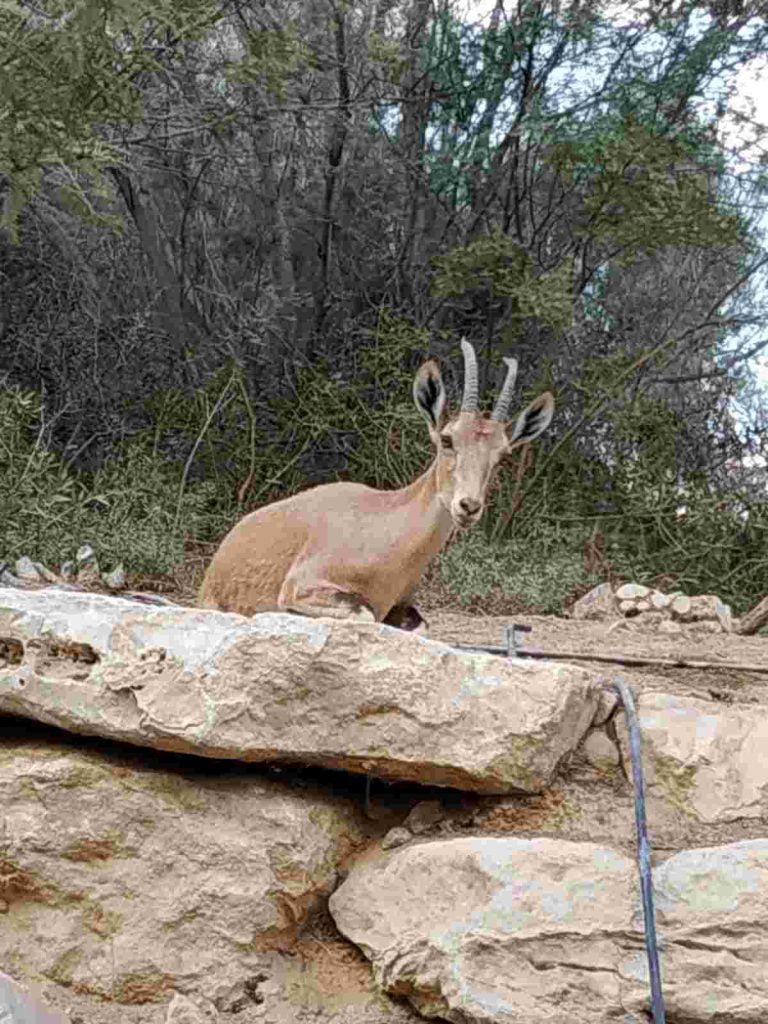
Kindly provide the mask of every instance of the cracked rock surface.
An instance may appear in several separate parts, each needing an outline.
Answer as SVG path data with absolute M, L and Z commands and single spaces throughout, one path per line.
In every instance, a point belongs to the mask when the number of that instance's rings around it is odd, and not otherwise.
M 244 617 L 198 609 L 145 607 L 120 598 L 47 590 L 29 592 L 0 588 L 0 710 L 70 730 L 175 752 L 248 761 L 292 761 L 486 793 L 535 792 L 547 787 L 562 760 L 578 746 L 598 707 L 601 677 L 582 666 L 506 659 L 482 654 L 460 653 L 446 645 L 389 627 L 277 614 Z
M 321 904 L 336 883 L 339 862 L 365 833 L 364 823 L 352 801 L 313 790 L 297 791 L 274 780 L 257 778 L 246 766 L 226 765 L 216 774 L 194 770 L 208 763 L 142 765 L 140 757 L 48 744 L 7 731 L 0 733 L 0 802 L 3 824 L 0 839 L 0 962 L 11 974 L 49 980 L 74 991 L 129 1005 L 163 1002 L 176 990 L 202 993 L 219 1002 L 244 979 L 264 968 L 271 952 L 291 946 L 306 916 Z
M 602 846 L 546 838 L 528 839 L 472 837 L 417 843 L 361 862 L 330 899 L 330 910 L 338 926 L 371 960 L 377 980 L 389 993 L 405 995 L 423 1015 L 462 1024 L 636 1024 L 648 1021 L 648 980 L 635 860 Z M 768 840 L 761 839 L 677 853 L 654 871 L 667 1019 L 728 1024 L 764 1024 L 768 1002 Z

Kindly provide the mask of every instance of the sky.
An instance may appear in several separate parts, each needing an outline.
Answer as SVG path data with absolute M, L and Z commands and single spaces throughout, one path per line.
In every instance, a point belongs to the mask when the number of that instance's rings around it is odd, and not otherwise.
M 727 149 L 734 149 L 751 140 L 750 129 L 737 119 L 738 114 L 744 114 L 755 124 L 768 126 L 768 53 L 744 66 L 736 77 L 736 88 L 729 104 L 729 110 L 720 124 L 721 140 Z M 463 10 L 468 20 L 485 21 L 496 6 L 497 0 L 459 0 L 459 9 Z M 751 361 L 752 367 L 762 385 L 768 390 L 768 349 Z M 631 15 L 634 0 L 616 0 L 616 22 L 626 21 Z M 760 153 L 756 144 L 746 150 L 748 157 L 755 161 Z M 763 229 L 768 235 L 768 209 L 762 219 Z M 760 338 L 755 338 L 752 343 L 756 343 Z M 764 152 L 765 143 L 760 145 Z

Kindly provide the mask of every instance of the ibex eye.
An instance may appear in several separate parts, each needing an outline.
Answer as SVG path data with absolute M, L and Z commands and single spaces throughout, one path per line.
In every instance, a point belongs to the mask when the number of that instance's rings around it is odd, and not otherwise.
M 452 439 L 450 435 L 441 435 L 441 445 L 443 449 L 449 450 L 453 448 L 453 444 Z

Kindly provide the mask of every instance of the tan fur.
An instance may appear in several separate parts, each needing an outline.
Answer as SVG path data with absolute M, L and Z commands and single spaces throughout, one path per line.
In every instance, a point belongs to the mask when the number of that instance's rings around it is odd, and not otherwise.
M 445 424 L 443 387 L 438 368 L 431 360 L 419 369 L 413 389 L 437 397 L 430 411 L 417 396 L 417 404 L 427 419 L 437 454 L 429 469 L 406 488 L 381 492 L 357 483 L 341 482 L 319 486 L 252 512 L 236 524 L 220 545 L 204 577 L 198 605 L 250 616 L 260 611 L 280 609 L 308 614 L 382 621 L 388 618 L 396 625 L 419 613 L 410 607 L 411 598 L 429 561 L 437 554 L 455 527 L 479 521 L 494 467 L 515 442 L 507 437 L 507 424 L 487 419 L 475 413 L 464 413 Z M 543 404 L 551 418 L 552 398 L 547 394 L 528 407 Z M 444 450 L 440 435 L 452 438 L 453 451 Z

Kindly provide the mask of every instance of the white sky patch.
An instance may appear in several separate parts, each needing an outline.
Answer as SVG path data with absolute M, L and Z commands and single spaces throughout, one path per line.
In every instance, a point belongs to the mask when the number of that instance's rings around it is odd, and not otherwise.
M 719 123 L 719 141 L 731 155 L 730 164 L 733 169 L 743 171 L 750 167 L 755 169 L 762 154 L 768 154 L 768 132 L 763 138 L 762 131 L 768 124 L 768 54 L 763 54 L 744 65 L 732 78 L 726 110 Z M 610 17 L 616 27 L 629 29 L 643 23 L 647 6 L 646 0 L 618 0 L 605 6 L 605 14 Z M 456 0 L 455 12 L 466 21 L 485 24 L 498 4 L 498 0 Z M 768 354 L 761 354 L 750 361 L 761 384 L 768 388 Z M 760 218 L 762 230 L 768 233 L 768 212 Z M 512 3 L 502 1 L 502 21 L 506 10 L 512 14 Z M 713 103 L 708 110 L 714 112 Z

